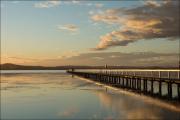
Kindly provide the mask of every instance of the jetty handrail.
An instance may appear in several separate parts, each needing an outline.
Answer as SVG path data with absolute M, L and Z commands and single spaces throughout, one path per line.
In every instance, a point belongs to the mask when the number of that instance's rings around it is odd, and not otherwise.
M 178 69 L 81 69 L 83 70 L 79 69 L 75 71 L 85 72 L 98 73 L 112 74 L 123 75 L 139 76 L 144 77 L 164 78 L 173 79 L 180 79 L 180 70 Z

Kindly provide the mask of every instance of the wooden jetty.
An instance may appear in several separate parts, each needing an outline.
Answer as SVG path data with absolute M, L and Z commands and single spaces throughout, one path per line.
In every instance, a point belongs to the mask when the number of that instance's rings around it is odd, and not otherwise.
M 170 71 L 166 71 L 167 73 L 167 77 L 162 77 L 162 70 L 159 71 L 155 70 L 157 74 L 158 71 L 158 76 L 156 76 L 156 77 L 152 75 L 153 71 L 154 70 L 149 70 L 148 73 L 151 73 L 151 76 L 146 75 L 136 74 L 140 71 L 132 71 L 134 70 L 128 71 L 126 70 L 120 71 L 113 70 L 115 71 L 110 70 L 92 71 L 85 70 L 81 71 L 76 70 L 72 69 L 74 70 L 68 70 L 67 72 L 71 74 L 76 75 L 80 77 L 88 78 L 89 79 L 98 82 L 115 87 L 124 89 L 143 94 L 148 95 L 159 98 L 171 100 L 173 101 L 174 100 L 180 102 L 180 80 L 179 75 L 180 71 L 178 70 Z M 176 78 L 172 78 L 171 76 L 172 72 L 177 72 L 177 74 Z M 167 92 L 166 94 L 163 94 L 162 89 L 165 85 L 166 86 Z M 156 85 L 156 89 L 158 88 L 158 92 L 156 91 L 155 93 L 155 83 Z M 175 92 L 177 93 L 176 96 L 173 96 L 173 92 Z M 175 91 L 174 91 L 173 87 L 175 87 Z

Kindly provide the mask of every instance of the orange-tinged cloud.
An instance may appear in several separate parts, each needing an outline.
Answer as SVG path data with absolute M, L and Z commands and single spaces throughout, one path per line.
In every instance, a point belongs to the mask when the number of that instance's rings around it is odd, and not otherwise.
M 58 25 L 58 29 L 63 30 L 74 32 L 75 32 L 79 29 L 78 28 L 76 25 L 72 24 L 68 24 L 64 25 Z
M 36 62 L 40 60 L 38 59 L 26 58 L 20 57 L 8 56 L 2 55 L 0 59 L 1 59 L 1 64 L 8 63 L 22 64 L 33 64 L 31 63 Z
M 152 32 L 157 33 L 161 31 L 161 29 L 154 28 L 154 26 L 162 23 L 160 20 L 156 19 L 152 19 L 148 20 L 145 21 L 143 19 L 142 21 L 140 20 L 128 20 L 125 24 L 128 29 L 134 30 L 140 32 Z
M 96 48 L 93 49 L 96 50 L 103 50 L 113 46 L 126 46 L 130 43 L 132 43 L 141 40 L 149 40 L 159 38 L 169 38 L 169 40 L 176 40 L 178 39 L 175 39 L 180 37 L 180 31 L 179 27 L 180 23 L 179 10 L 179 1 L 169 1 L 169 0 L 165 2 L 147 1 L 144 5 L 134 8 L 128 9 L 123 8 L 109 9 L 103 12 L 103 14 L 96 14 L 91 17 L 92 20 L 96 22 L 103 22 L 109 24 L 115 24 L 119 25 L 119 29 L 117 29 L 105 35 L 100 37 L 100 41 Z
M 34 4 L 34 7 L 39 8 L 46 8 L 55 7 L 59 5 L 60 5 L 61 2 L 60 1 L 50 0 L 49 1 L 41 2 Z
M 106 23 L 113 24 L 111 23 L 116 23 L 117 22 L 118 23 L 120 19 L 119 18 L 118 16 L 111 15 L 105 16 L 107 15 L 95 15 L 91 17 L 91 19 L 98 22 L 98 21 L 102 21 Z
M 77 56 L 79 56 L 79 53 L 74 51 L 65 51 L 67 52 L 63 52 L 62 55 L 58 56 L 58 58 L 63 59 L 69 58 Z
M 151 52 L 129 53 L 113 52 L 93 53 L 79 53 L 71 51 L 66 51 L 68 52 L 62 53 L 59 57 L 45 58 L 37 58 L 39 59 L 33 58 L 13 57 L 10 56 L 6 57 L 2 56 L 1 61 L 1 63 L 10 63 L 28 65 L 35 65 L 50 66 L 69 65 L 102 65 L 102 66 L 106 64 L 110 65 L 129 66 L 166 66 L 177 67 L 179 64 L 179 54 L 177 53 L 155 53 Z

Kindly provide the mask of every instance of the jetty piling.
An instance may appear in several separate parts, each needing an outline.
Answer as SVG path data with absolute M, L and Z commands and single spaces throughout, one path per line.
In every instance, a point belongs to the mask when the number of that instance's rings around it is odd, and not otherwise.
M 84 70 L 80 71 L 72 69 L 73 70 L 68 70 L 67 72 L 73 75 L 75 75 L 93 80 L 93 81 L 100 82 L 100 83 L 112 86 L 119 88 L 124 88 L 122 89 L 130 90 L 134 92 L 141 93 L 147 95 L 154 96 L 160 98 L 171 100 L 175 100 L 180 101 L 180 89 L 179 70 L 166 71 L 160 70 L 151 70 L 143 71 L 139 70 L 133 71 L 128 71 L 124 70 L 120 71 L 110 70 L 104 69 L 106 70 L 100 70 L 92 71 Z M 163 96 L 162 89 L 162 88 L 165 82 L 166 85 L 167 91 L 167 94 L 164 94 Z M 177 94 L 174 98 L 173 95 L 173 85 L 177 86 Z M 172 72 L 176 72 L 177 74 L 176 78 L 175 76 L 174 78 Z M 165 78 L 163 75 L 164 72 L 167 72 L 167 76 Z M 158 88 L 158 91 L 155 91 L 155 83 L 158 87 L 156 89 Z M 156 75 L 157 71 L 158 73 L 158 78 Z

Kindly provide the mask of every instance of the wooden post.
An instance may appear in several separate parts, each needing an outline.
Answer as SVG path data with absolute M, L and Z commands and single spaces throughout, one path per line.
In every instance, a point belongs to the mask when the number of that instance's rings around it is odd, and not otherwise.
M 131 90 L 131 78 L 129 76 L 129 87 Z
M 141 92 L 141 80 L 143 79 L 140 79 L 139 84 L 140 85 L 139 88 Z
M 162 83 L 163 82 L 159 81 L 159 95 L 161 98 L 162 94 Z
M 128 86 L 128 79 L 126 77 L 126 89 Z
M 139 78 L 137 78 L 137 90 L 139 90 Z
M 126 79 L 126 86 L 128 89 L 129 81 L 128 76 Z
M 137 89 L 137 77 L 135 80 L 135 89 Z
M 114 76 L 112 75 L 111 85 L 112 84 L 114 84 Z
M 178 96 L 176 97 L 178 97 L 178 101 L 180 101 L 180 84 L 178 82 L 177 87 Z
M 111 78 L 109 82 L 111 84 L 113 81 L 113 76 L 111 74 Z
M 130 78 L 129 77 L 127 78 L 128 82 L 128 88 L 130 88 Z
M 113 84 L 116 84 L 116 76 L 114 76 Z
M 110 77 L 109 75 L 106 79 L 104 79 L 104 75 L 101 75 L 101 76 L 103 79 L 104 83 L 107 83 L 109 81 Z
M 168 71 L 168 78 L 170 78 L 170 71 Z
M 104 80 L 105 80 L 107 84 L 109 84 L 109 80 L 107 79 L 106 78 L 104 74 L 102 75 Z
M 110 78 L 108 82 L 109 84 L 111 82 L 112 78 L 112 76 L 110 76 Z
M 153 94 L 154 90 L 154 83 L 153 85 L 154 81 L 152 79 L 151 81 L 151 94 Z
M 100 73 L 99 76 L 102 82 L 104 82 L 103 78 L 102 80 L 102 75 Z
M 129 76 L 128 80 L 129 78 L 129 88 L 131 88 L 131 78 Z
M 159 71 L 159 78 L 161 78 L 161 71 Z
M 121 77 L 119 75 L 119 84 L 121 87 Z
M 135 89 L 135 79 L 133 79 L 132 82 L 132 88 Z
M 118 80 L 119 80 L 117 75 L 116 77 L 115 75 L 115 84 L 117 85 L 118 84 Z
M 107 82 L 104 80 L 102 73 L 100 76 L 101 76 L 101 80 L 105 83 Z
M 119 84 L 119 76 L 116 76 L 116 84 Z
M 151 77 L 153 77 L 153 71 L 151 71 Z
M 137 77 L 136 82 L 136 89 L 139 90 L 139 87 L 138 89 L 139 85 L 139 81 Z
M 147 92 L 147 80 L 145 78 L 144 83 L 144 92 Z
M 125 82 L 124 81 L 124 76 L 122 79 L 122 86 L 124 87 Z
M 145 79 L 143 79 L 143 90 L 145 93 Z
M 123 77 L 121 77 L 121 86 L 123 86 Z
M 168 98 L 171 99 L 172 97 L 172 85 L 171 81 L 169 82 L 168 83 Z
M 114 84 L 115 80 L 115 76 L 112 76 L 112 84 Z
M 107 82 L 109 84 L 112 78 L 110 74 L 109 79 Z
M 118 78 L 117 80 L 117 76 L 115 76 L 114 84 L 117 84 Z

